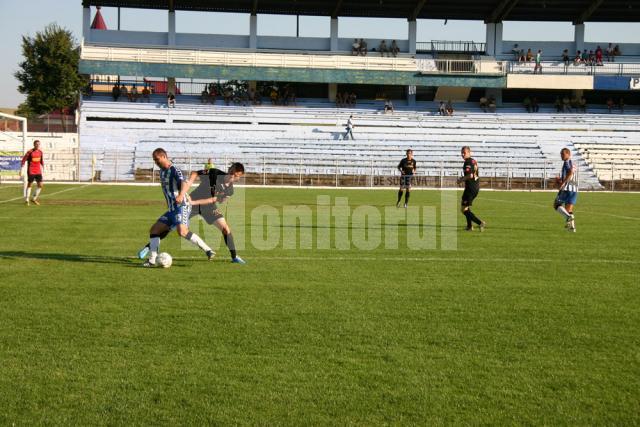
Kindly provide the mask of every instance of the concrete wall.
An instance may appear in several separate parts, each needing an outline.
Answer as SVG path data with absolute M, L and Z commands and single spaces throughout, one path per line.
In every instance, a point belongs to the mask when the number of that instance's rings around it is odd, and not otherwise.
M 197 34 L 183 33 L 176 33 L 176 46 L 186 46 L 198 48 L 210 48 L 214 47 L 225 48 L 247 48 L 249 44 L 249 36 L 225 35 Z
M 168 41 L 168 33 L 164 32 L 153 32 L 131 31 L 103 30 L 90 30 L 90 41 L 94 43 L 124 44 L 129 45 L 167 45 Z
M 556 89 L 560 90 L 577 89 L 583 89 L 592 90 L 594 86 L 593 76 L 548 75 L 514 74 L 508 74 L 506 88 L 546 89 Z
M 90 30 L 89 41 L 95 43 L 134 45 L 145 45 L 162 46 L 168 44 L 168 33 L 162 32 L 127 31 L 105 30 Z M 249 35 L 228 35 L 208 34 L 176 33 L 176 47 L 217 48 L 228 48 L 232 49 L 241 48 L 249 48 Z M 330 51 L 330 38 L 309 37 L 257 36 L 257 49 L 297 50 L 324 51 Z M 338 51 L 351 52 L 353 39 L 349 38 L 339 38 L 338 43 Z M 409 52 L 409 40 L 396 40 L 401 52 Z M 366 39 L 369 50 L 378 48 L 381 39 Z M 391 40 L 386 40 L 387 46 L 391 47 Z

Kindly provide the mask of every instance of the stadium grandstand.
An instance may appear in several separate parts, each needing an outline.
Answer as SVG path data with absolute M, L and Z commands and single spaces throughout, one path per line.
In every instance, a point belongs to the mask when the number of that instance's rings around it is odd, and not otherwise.
M 569 146 L 578 162 L 580 186 L 585 189 L 637 188 L 640 177 L 640 126 L 640 43 L 615 44 L 615 40 L 585 41 L 585 22 L 640 22 L 640 5 L 628 0 L 574 0 L 541 2 L 537 0 L 442 0 L 285 2 L 272 0 L 232 1 L 174 0 L 84 0 L 80 72 L 91 76 L 91 85 L 83 96 L 79 110 L 78 147 L 65 146 L 59 161 L 74 162 L 74 178 L 81 180 L 123 181 L 156 179 L 149 152 L 158 145 L 167 148 L 184 169 L 194 168 L 212 158 L 217 165 L 240 159 L 249 167 L 248 182 L 259 184 L 317 185 L 391 185 L 399 155 L 411 146 L 420 162 L 418 186 L 451 187 L 459 173 L 459 146 L 470 145 L 483 166 L 484 186 L 496 188 L 547 188 L 559 168 L 559 148 Z M 248 13 L 250 33 L 243 35 L 176 33 L 176 11 Z M 339 37 L 339 17 L 406 18 L 407 38 L 384 48 L 378 39 L 356 40 Z M 257 35 L 258 17 L 263 14 L 330 16 L 330 32 L 326 38 Z M 417 19 L 484 20 L 487 38 L 481 42 L 417 40 Z M 167 32 L 109 30 L 100 15 L 100 7 L 163 9 L 167 11 Z M 503 21 L 562 21 L 574 24 L 574 42 L 503 40 Z M 345 123 L 351 115 L 355 120 L 354 139 L 344 140 Z M 529 56 L 527 49 L 543 52 L 539 60 Z M 576 52 L 593 52 L 585 57 Z

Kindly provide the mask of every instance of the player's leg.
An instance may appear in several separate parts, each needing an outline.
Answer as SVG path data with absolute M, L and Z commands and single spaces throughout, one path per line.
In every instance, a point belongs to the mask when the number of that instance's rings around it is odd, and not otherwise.
M 147 243 L 138 253 L 138 258 L 141 259 L 145 259 L 150 250 L 150 243 Z M 169 228 L 164 231 L 158 234 L 159 239 L 162 240 L 170 233 L 170 229 Z
M 406 178 L 405 185 L 405 193 L 404 204 L 404 208 L 407 208 L 410 196 L 411 184 L 411 176 L 407 176 Z
M 568 198 L 569 196 L 568 192 L 564 191 L 560 191 L 557 196 L 554 202 L 554 208 L 565 220 L 565 227 L 569 228 L 573 219 L 573 214 L 568 211 L 564 206 L 569 202 Z M 573 205 L 570 206 L 573 208 Z
M 210 261 L 215 256 L 215 252 L 196 234 L 189 230 L 189 220 L 191 213 L 191 206 L 183 206 L 177 209 L 175 220 L 176 226 L 176 230 L 181 237 L 190 242 L 204 251 Z
M 231 258 L 233 263 L 245 264 L 245 261 L 237 255 L 236 249 L 233 237 L 230 228 L 225 219 L 221 217 L 214 222 L 214 226 L 220 230 L 223 235 L 225 243 L 230 251 Z
M 396 207 L 399 207 L 400 203 L 402 199 L 404 186 L 403 185 L 403 176 L 401 176 L 400 179 L 400 186 L 397 195 L 397 200 Z
M 28 206 L 31 198 L 32 185 L 35 179 L 34 175 L 28 174 L 27 177 L 27 183 L 24 189 L 24 196 L 25 202 Z
M 477 192 L 465 189 L 463 193 L 462 204 L 462 214 L 466 217 L 467 221 L 467 230 L 471 231 L 473 228 L 472 222 L 480 226 L 480 231 L 483 231 L 485 226 L 485 222 L 480 219 L 471 211 L 471 207 L 473 202 L 477 195 Z
M 161 234 L 170 230 L 170 226 L 168 222 L 168 218 L 166 214 L 165 214 L 155 223 L 152 226 L 149 233 L 150 233 L 149 250 L 150 254 L 148 260 L 143 265 L 146 267 L 154 267 L 156 264 L 156 259 L 158 254 L 160 243 L 160 236 Z
M 36 188 L 35 193 L 33 199 L 34 204 L 39 205 L 39 197 L 43 187 L 42 176 L 43 175 L 36 175 L 35 178 L 36 184 Z

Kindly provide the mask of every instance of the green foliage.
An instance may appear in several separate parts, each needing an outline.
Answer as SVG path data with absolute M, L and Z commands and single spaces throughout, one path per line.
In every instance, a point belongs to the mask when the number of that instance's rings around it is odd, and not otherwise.
M 20 108 L 31 115 L 48 113 L 55 110 L 74 106 L 77 100 L 78 91 L 83 87 L 84 81 L 78 73 L 78 67 L 80 54 L 79 48 L 70 31 L 62 28 L 55 24 L 50 24 L 41 32 L 37 32 L 35 36 L 22 36 L 22 51 L 24 59 L 19 65 L 21 69 L 14 74 L 20 83 L 19 91 L 27 96 L 25 105 Z

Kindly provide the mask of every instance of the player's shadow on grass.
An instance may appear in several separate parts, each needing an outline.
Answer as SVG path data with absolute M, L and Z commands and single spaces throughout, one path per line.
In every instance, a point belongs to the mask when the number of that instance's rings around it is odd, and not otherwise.
M 88 263 L 114 264 L 127 265 L 137 265 L 136 260 L 119 257 L 105 256 L 71 254 L 49 253 L 35 253 L 19 251 L 0 251 L 0 258 L 14 258 L 37 260 L 45 260 Z

